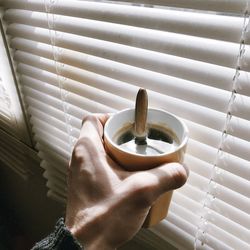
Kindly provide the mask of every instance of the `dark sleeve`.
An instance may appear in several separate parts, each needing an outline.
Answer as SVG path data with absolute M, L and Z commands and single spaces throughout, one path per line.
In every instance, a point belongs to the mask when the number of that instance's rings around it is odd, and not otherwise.
M 53 234 L 52 232 L 49 236 L 48 236 L 39 242 L 35 244 L 35 246 L 31 249 L 34 250 L 82 250 L 83 248 L 80 244 L 73 236 L 69 230 L 66 227 L 64 223 L 64 219 L 62 218 L 57 221 Z

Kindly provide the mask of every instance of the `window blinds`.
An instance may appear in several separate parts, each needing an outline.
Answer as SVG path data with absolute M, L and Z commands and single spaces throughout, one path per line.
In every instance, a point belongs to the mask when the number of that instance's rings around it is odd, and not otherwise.
M 66 196 L 65 182 L 66 168 L 72 148 L 79 134 L 82 117 L 89 112 L 113 112 L 125 108 L 132 107 L 139 87 L 148 88 L 150 106 L 165 109 L 181 117 L 189 127 L 190 137 L 185 162 L 191 168 L 189 179 L 184 187 L 175 191 L 169 213 L 165 220 L 151 230 L 181 249 L 247 249 L 249 245 L 249 217 L 250 119 L 250 61 L 249 2 L 242 0 L 197 0 L 113 1 L 8 0 L 5 4 L 5 19 L 11 47 L 14 51 L 14 58 L 24 99 L 27 105 L 35 141 L 49 190 L 48 195 L 53 198 L 65 202 Z

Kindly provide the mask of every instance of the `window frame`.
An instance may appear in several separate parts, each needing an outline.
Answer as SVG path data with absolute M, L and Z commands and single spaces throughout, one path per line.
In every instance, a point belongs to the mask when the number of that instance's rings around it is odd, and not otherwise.
M 12 106 L 14 106 L 14 112 L 12 112 L 14 122 L 12 121 L 6 126 L 0 122 L 0 129 L 1 129 L 13 136 L 27 145 L 33 148 L 33 145 L 31 137 L 31 129 L 27 120 L 27 114 L 23 107 L 24 103 L 23 103 L 17 82 L 16 75 L 14 69 L 14 64 L 11 58 L 11 51 L 8 45 L 8 39 L 6 35 L 5 29 L 5 25 L 3 19 L 3 15 L 4 11 L 0 6 L 0 49 L 3 56 L 1 59 L 4 73 L 4 77 L 2 77 L 2 81 L 8 81 L 7 88 L 7 92 L 11 100 Z

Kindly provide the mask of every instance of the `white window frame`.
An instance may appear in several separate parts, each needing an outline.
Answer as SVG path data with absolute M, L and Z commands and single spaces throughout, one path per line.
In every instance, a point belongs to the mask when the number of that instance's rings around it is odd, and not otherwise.
M 18 89 L 16 78 L 13 68 L 13 63 L 10 56 L 10 51 L 7 44 L 7 39 L 5 35 L 4 29 L 4 25 L 2 17 L 3 17 L 3 11 L 0 7 L 0 44 L 1 66 L 1 72 L 4 73 L 1 77 L 2 77 L 2 81 L 7 82 L 6 86 L 6 90 L 11 100 L 11 112 L 13 116 L 13 121 L 10 122 L 9 126 L 4 125 L 0 121 L 0 129 L 4 130 L 11 135 L 15 137 L 27 145 L 32 147 L 32 143 L 30 133 L 30 129 L 28 124 L 26 121 L 26 114 L 22 106 L 23 105 L 20 97 L 20 93 Z

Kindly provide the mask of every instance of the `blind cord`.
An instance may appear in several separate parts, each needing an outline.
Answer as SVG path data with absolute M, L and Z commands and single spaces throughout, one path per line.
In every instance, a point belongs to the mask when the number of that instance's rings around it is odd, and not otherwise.
M 67 96 L 69 95 L 69 91 L 67 91 L 64 87 L 65 82 L 67 78 L 61 75 L 61 72 L 64 67 L 64 63 L 60 63 L 59 59 L 64 49 L 56 46 L 56 41 L 58 37 L 58 33 L 55 29 L 55 24 L 56 18 L 54 14 L 53 9 L 56 4 L 57 0 L 44 0 L 44 4 L 46 13 L 50 38 L 52 48 L 53 56 L 56 72 L 57 81 L 61 99 L 64 116 L 68 137 L 68 142 L 70 150 L 70 154 L 72 152 L 74 144 L 75 144 L 75 139 L 72 135 L 73 127 L 72 129 L 71 122 L 71 115 L 68 113 L 69 107 L 67 100 Z
M 197 230 L 195 235 L 194 244 L 194 250 L 199 249 L 209 243 L 206 234 L 207 228 L 211 214 L 211 207 L 216 198 L 216 192 L 217 184 L 218 180 L 222 180 L 223 176 L 223 170 L 218 167 L 218 161 L 224 157 L 224 148 L 228 134 L 228 130 L 232 116 L 232 111 L 235 100 L 237 96 L 237 89 L 240 88 L 238 81 L 244 60 L 245 46 L 245 38 L 247 33 L 249 29 L 250 22 L 250 18 L 248 8 L 248 3 L 245 11 L 241 35 L 239 43 L 239 50 L 236 63 L 235 71 L 234 75 L 232 79 L 232 84 L 231 95 L 228 104 L 225 121 L 224 127 L 221 136 L 220 144 L 219 145 L 215 159 L 212 171 L 211 177 L 208 184 L 208 189 L 205 195 L 203 202 L 201 214 L 200 218 L 200 222 L 197 227 Z

